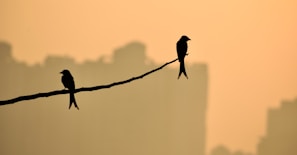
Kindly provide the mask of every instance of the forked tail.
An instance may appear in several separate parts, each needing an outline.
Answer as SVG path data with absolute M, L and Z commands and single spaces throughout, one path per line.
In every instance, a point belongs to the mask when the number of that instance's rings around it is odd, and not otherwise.
M 188 78 L 185 68 L 184 61 L 180 61 L 180 68 L 178 78 L 179 79 L 182 73 L 184 74 L 187 79 L 188 79 Z
M 79 110 L 79 108 L 76 102 L 75 98 L 74 93 L 70 93 L 70 99 L 69 110 L 71 108 L 72 104 L 73 103 L 75 107 Z

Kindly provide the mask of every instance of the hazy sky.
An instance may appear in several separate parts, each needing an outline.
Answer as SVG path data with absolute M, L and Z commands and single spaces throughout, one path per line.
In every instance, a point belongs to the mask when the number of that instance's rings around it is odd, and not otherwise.
M 13 56 L 17 59 L 32 64 L 41 63 L 47 55 L 65 55 L 73 57 L 79 62 L 86 60 L 95 60 L 104 55 L 109 56 L 113 50 L 132 41 L 142 41 L 147 47 L 147 53 L 149 57 L 159 63 L 169 61 L 176 57 L 175 44 L 181 35 L 186 34 L 192 39 L 189 43 L 189 55 L 186 59 L 188 65 L 194 62 L 201 62 L 209 64 L 210 78 L 207 130 L 207 151 L 220 144 L 226 145 L 232 150 L 240 149 L 245 151 L 254 152 L 261 136 L 265 135 L 267 108 L 279 106 L 280 102 L 285 99 L 291 100 L 297 96 L 297 1 L 293 0 L 210 0 L 206 1 L 190 0 L 152 0 L 148 1 L 130 0 L 123 1 L 103 0 L 66 1 L 54 0 L 49 1 L 27 0 L 0 0 L 0 40 L 8 42 L 13 46 Z

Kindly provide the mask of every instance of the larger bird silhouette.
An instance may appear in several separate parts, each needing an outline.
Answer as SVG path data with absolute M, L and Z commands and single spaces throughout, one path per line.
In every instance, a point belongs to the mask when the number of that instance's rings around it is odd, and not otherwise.
M 187 45 L 187 41 L 188 41 L 191 39 L 184 35 L 183 35 L 176 44 L 176 48 L 179 62 L 180 62 L 180 68 L 178 78 L 179 79 L 182 73 L 184 74 L 187 79 L 188 79 L 188 78 L 185 68 L 184 59 L 187 54 L 187 50 L 188 46 Z
M 64 70 L 61 72 L 59 72 L 63 75 L 62 76 L 61 80 L 65 88 L 67 88 L 70 92 L 70 98 L 69 109 L 71 108 L 72 104 L 73 103 L 75 107 L 79 110 L 79 108 L 77 104 L 74 96 L 75 86 L 74 80 L 69 70 L 66 69 Z

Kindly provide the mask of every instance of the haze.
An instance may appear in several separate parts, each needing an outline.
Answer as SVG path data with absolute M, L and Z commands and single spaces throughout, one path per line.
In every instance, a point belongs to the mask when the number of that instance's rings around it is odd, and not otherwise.
M 87 0 L 82 2 L 76 1 L 67 2 L 55 1 L 23 1 L 17 0 L 13 1 L 4 0 L 0 2 L 0 40 L 11 43 L 13 57 L 20 61 L 30 64 L 42 63 L 48 55 L 69 56 L 81 63 L 87 60 L 96 60 L 103 55 L 111 59 L 113 50 L 123 46 L 132 41 L 139 41 L 145 44 L 147 48 L 147 56 L 160 64 L 170 60 L 176 57 L 175 44 L 181 35 L 186 34 L 192 39 L 189 43 L 189 54 L 185 61 L 189 64 L 200 62 L 208 65 L 209 75 L 206 147 L 208 152 L 216 146 L 222 144 L 233 150 L 243 150 L 249 152 L 256 152 L 256 146 L 259 142 L 259 137 L 265 135 L 267 115 L 267 110 L 272 107 L 278 107 L 282 100 L 293 99 L 297 96 L 297 28 L 297 2 L 292 0 L 258 1 L 254 0 L 246 1 L 227 0 L 223 1 L 218 0 L 202 1 L 191 0 L 187 1 L 161 1 L 153 0 L 144 2 L 135 0 L 119 1 L 95 1 Z

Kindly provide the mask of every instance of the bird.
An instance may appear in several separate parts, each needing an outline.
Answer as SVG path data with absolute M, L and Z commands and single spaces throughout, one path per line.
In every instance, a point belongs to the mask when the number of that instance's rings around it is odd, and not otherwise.
M 65 69 L 61 72 L 60 73 L 62 74 L 62 78 L 61 79 L 62 83 L 64 86 L 64 87 L 68 89 L 70 93 L 70 98 L 69 109 L 71 108 L 72 104 L 72 102 L 77 109 L 78 111 L 79 109 L 79 108 L 76 102 L 74 94 L 75 89 L 75 85 L 74 80 L 69 70 Z
M 179 79 L 182 73 L 184 74 L 187 79 L 188 79 L 188 78 L 185 68 L 184 59 L 187 54 L 187 50 L 188 46 L 187 45 L 187 41 L 191 40 L 190 38 L 185 35 L 184 35 L 177 41 L 176 46 L 176 47 L 179 63 L 180 61 L 180 68 L 178 78 Z

